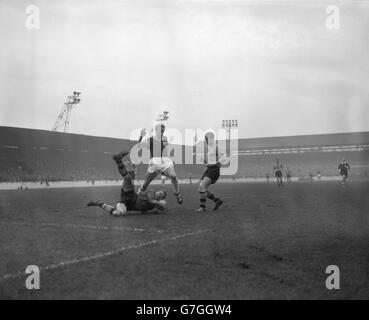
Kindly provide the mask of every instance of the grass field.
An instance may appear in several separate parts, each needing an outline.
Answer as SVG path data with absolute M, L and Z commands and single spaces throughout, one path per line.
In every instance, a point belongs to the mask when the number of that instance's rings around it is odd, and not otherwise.
M 311 183 L 294 183 L 282 189 L 271 183 L 227 183 L 215 185 L 213 191 L 224 198 L 226 205 L 218 211 L 201 214 L 192 212 L 199 204 L 196 186 L 182 185 L 185 203 L 178 206 L 173 195 L 168 195 L 169 213 L 158 215 L 142 214 L 116 218 L 106 215 L 98 208 L 86 208 L 85 202 L 98 198 L 114 204 L 119 197 L 119 187 L 107 187 L 12 191 L 0 191 L 0 298 L 11 299 L 113 299 L 336 299 L 369 299 L 369 182 L 349 182 L 345 188 L 336 182 L 316 182 Z M 38 265 L 41 271 L 41 289 L 29 291 L 25 287 L 26 265 Z M 337 265 L 340 269 L 340 290 L 327 290 L 325 286 L 327 265 Z

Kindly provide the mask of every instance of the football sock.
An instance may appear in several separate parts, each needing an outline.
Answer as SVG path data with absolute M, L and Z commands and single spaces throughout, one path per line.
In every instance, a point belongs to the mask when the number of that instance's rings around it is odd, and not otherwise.
M 215 202 L 220 198 L 217 198 L 214 194 L 209 191 L 207 191 L 207 198 L 208 198 L 213 201 Z
M 177 178 L 172 178 L 171 180 L 174 190 L 175 194 L 179 194 L 179 187 Z
M 206 208 L 206 203 L 207 193 L 205 192 L 200 192 L 200 207 L 202 208 Z
M 105 211 L 109 213 L 109 214 L 113 214 L 113 213 L 115 210 L 115 208 L 108 204 L 103 203 L 100 207 Z

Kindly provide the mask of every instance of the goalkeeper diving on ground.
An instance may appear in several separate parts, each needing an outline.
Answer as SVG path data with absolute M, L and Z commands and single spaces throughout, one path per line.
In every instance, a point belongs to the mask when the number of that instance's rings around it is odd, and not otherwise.
M 123 162 L 123 159 L 130 153 L 127 151 L 123 151 L 113 156 L 113 160 L 116 162 L 119 172 L 123 178 L 123 184 L 122 184 L 120 201 L 114 206 L 107 204 L 100 200 L 87 202 L 88 207 L 96 206 L 99 207 L 108 213 L 113 216 L 122 216 L 131 213 L 141 212 L 162 213 L 166 210 L 166 203 L 165 199 L 167 195 L 164 190 L 156 191 L 151 190 L 141 191 L 138 195 L 135 191 L 134 183 L 136 167 L 131 161 L 127 160 Z

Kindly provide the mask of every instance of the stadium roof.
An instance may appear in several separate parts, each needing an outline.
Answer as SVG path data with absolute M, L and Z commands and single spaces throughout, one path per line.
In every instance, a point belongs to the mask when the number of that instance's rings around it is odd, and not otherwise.
M 51 131 L 0 126 L 0 146 L 41 147 L 52 146 L 56 148 L 70 148 L 74 146 L 78 148 L 82 147 L 87 148 L 96 148 L 101 150 L 108 147 L 117 150 L 124 148 L 129 148 L 134 142 L 127 139 L 122 139 L 92 136 L 77 134 L 63 133 Z M 350 145 L 369 144 L 369 132 L 355 132 L 353 133 L 321 134 L 317 135 L 293 136 L 261 138 L 239 139 L 239 150 L 250 149 L 285 148 L 292 147 L 331 146 L 341 146 Z

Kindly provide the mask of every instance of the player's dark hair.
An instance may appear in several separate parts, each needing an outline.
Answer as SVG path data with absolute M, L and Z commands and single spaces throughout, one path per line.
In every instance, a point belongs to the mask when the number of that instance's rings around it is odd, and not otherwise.
M 165 126 L 164 124 L 157 124 L 155 127 L 155 134 L 160 127 L 160 133 L 163 133 L 164 132 L 166 127 Z
M 207 139 L 210 137 L 213 137 L 211 138 L 215 139 L 215 135 L 214 132 L 210 131 L 206 132 L 204 136 L 206 140 Z
M 167 196 L 167 192 L 164 190 L 159 190 L 155 192 L 155 196 L 157 192 L 162 192 L 164 196 L 165 199 Z

